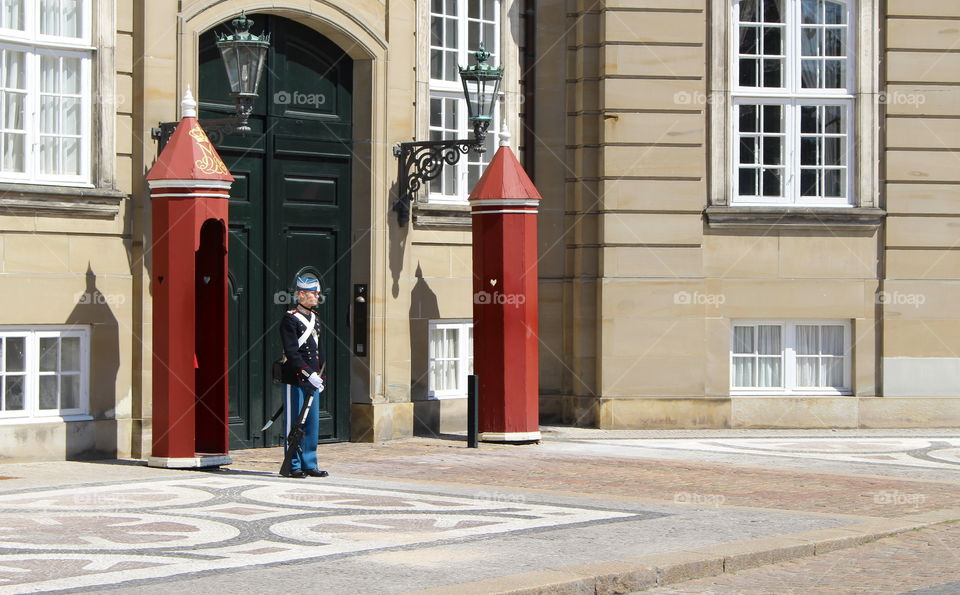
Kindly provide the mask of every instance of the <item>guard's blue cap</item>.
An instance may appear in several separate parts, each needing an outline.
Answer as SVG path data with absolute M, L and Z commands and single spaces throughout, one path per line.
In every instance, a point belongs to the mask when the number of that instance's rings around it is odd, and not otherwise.
M 296 290 L 311 291 L 319 291 L 319 282 L 316 278 L 302 277 L 297 277 Z

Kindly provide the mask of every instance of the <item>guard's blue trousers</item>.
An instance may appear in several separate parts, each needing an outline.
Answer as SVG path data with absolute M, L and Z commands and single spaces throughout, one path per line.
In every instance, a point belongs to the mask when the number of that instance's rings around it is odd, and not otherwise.
M 318 468 L 317 452 L 319 428 L 319 391 L 313 390 L 313 401 L 309 410 L 304 427 L 304 435 L 301 441 L 302 453 L 294 453 L 291 466 L 292 471 L 298 469 L 307 470 Z M 311 394 L 305 390 L 296 386 L 286 385 L 284 424 L 284 436 L 288 436 L 290 431 L 298 421 L 298 416 L 305 401 Z

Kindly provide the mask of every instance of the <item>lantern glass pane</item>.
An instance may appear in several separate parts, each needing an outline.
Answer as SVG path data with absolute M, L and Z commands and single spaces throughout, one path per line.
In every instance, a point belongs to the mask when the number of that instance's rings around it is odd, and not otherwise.
M 239 92 L 239 61 L 236 49 L 233 45 L 220 46 L 220 48 L 227 76 L 232 94 Z

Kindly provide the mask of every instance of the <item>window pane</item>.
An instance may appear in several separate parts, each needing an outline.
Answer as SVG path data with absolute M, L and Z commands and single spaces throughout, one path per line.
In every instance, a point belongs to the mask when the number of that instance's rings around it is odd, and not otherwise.
M 62 20 L 63 26 L 62 35 L 68 37 L 82 37 L 82 17 L 81 8 L 82 0 L 61 0 L 62 4 Z
M 801 60 L 801 68 L 802 88 L 822 88 L 820 71 L 822 63 L 820 60 Z
M 457 4 L 457 0 L 446 0 L 446 6 L 445 13 L 450 16 L 458 16 Z
M 81 131 L 81 102 L 77 99 L 65 98 L 61 100 L 62 116 L 60 130 L 60 134 L 71 135 L 80 135 Z
M 747 87 L 752 87 L 757 86 L 758 79 L 757 74 L 758 60 L 750 59 L 741 59 L 739 62 L 739 85 Z
M 59 409 L 58 386 L 58 377 L 55 375 L 44 375 L 39 377 L 39 408 L 47 410 L 55 409 Z
M 800 192 L 801 196 L 819 196 L 819 171 L 815 169 L 801 169 Z
M 41 97 L 40 114 L 40 133 L 54 134 L 59 132 L 58 120 L 60 104 L 60 99 L 56 97 L 45 96 Z
M 443 56 L 444 52 L 437 50 L 431 50 L 431 66 L 430 77 L 436 79 L 441 79 L 443 72 Z
M 741 105 L 739 108 L 739 114 L 740 132 L 755 132 L 759 131 L 758 122 L 757 124 L 758 110 L 756 105 Z
M 446 65 L 445 80 L 452 81 L 458 81 L 459 77 L 457 59 L 457 53 L 454 51 L 448 51 L 446 54 Z
M 19 410 L 24 410 L 24 376 L 6 376 L 4 380 L 4 409 L 8 411 Z
M 827 1 L 825 4 L 825 23 L 830 24 L 846 24 L 846 13 L 844 5 L 838 2 L 833 2 Z
M 4 108 L 2 127 L 11 130 L 24 130 L 24 115 L 25 95 L 20 93 L 5 92 L 7 93 L 2 93 Z
M 740 10 L 740 20 L 744 22 L 756 22 L 759 20 L 758 9 L 758 0 L 741 0 L 739 4 Z
M 19 134 L 5 134 L 2 143 L 3 149 L 2 160 L 0 160 L 0 170 L 10 172 L 25 172 L 25 135 Z
M 797 386 L 804 387 L 814 387 L 819 386 L 819 358 L 813 357 L 797 357 Z
M 59 359 L 58 346 L 59 340 L 55 337 L 44 337 L 39 339 L 39 347 L 40 351 L 39 358 L 39 368 L 41 372 L 48 371 L 56 372 Z
M 458 38 L 457 33 L 458 21 L 451 19 L 446 19 L 445 28 L 445 47 L 450 48 L 458 48 Z
M 844 327 L 839 325 L 828 325 L 821 327 L 821 337 L 822 341 L 821 348 L 821 353 L 825 355 L 844 355 Z
M 496 20 L 497 16 L 495 13 L 495 4 L 494 0 L 483 0 L 483 18 L 489 20 Z
M 741 354 L 746 353 L 750 354 L 754 353 L 754 328 L 749 326 L 738 326 L 734 328 L 734 353 Z
M 79 58 L 64 57 L 62 60 L 62 80 L 61 89 L 63 93 L 78 95 L 81 93 L 80 83 L 81 61 Z
M 58 60 L 57 56 L 41 55 L 41 70 L 40 74 L 41 82 L 41 91 L 47 93 L 52 93 L 59 92 Z
M 845 196 L 843 180 L 843 170 L 835 169 L 828 169 L 823 172 L 823 180 L 824 184 L 823 193 L 824 197 L 836 198 Z
M 480 0 L 468 0 L 468 17 L 472 19 L 478 19 L 481 17 L 480 12 Z
M 482 40 L 481 37 L 481 27 L 479 22 L 472 21 L 468 23 L 467 51 L 475 51 L 479 46 Z
M 784 22 L 783 19 L 782 0 L 763 0 L 763 22 Z
M 801 28 L 801 56 L 818 56 L 822 55 L 820 51 L 821 44 L 820 37 L 820 31 L 815 28 Z
M 777 387 L 782 386 L 781 375 L 781 360 L 778 358 L 758 358 L 758 380 L 757 385 L 761 387 Z
M 758 351 L 759 354 L 773 355 L 780 355 L 782 351 L 781 342 L 781 327 L 770 325 L 758 325 L 757 329 Z
M 750 137 L 746 137 L 740 139 L 740 153 L 739 162 L 743 164 L 753 164 L 757 163 L 756 145 L 757 139 Z
M 754 379 L 754 358 L 738 357 L 733 358 L 734 368 L 734 372 L 733 385 L 739 387 L 752 387 L 756 386 Z
M 2 85 L 9 89 L 20 89 L 22 90 L 26 88 L 25 71 L 25 52 L 21 52 L 9 50 L 3 50 L 4 60 L 4 71 L 3 75 L 0 79 Z
M 824 165 L 843 165 L 845 160 L 845 155 L 843 138 L 839 137 L 829 138 L 823 138 L 823 157 L 822 161 Z
M 815 137 L 802 137 L 800 142 L 801 154 L 800 165 L 820 165 L 820 156 L 818 139 Z
M 59 36 L 61 34 L 60 27 L 60 15 L 58 9 L 58 0 L 41 0 L 40 15 L 40 29 L 42 34 L 47 35 Z
M 9 29 L 24 30 L 24 0 L 3 0 L 2 13 L 0 13 L 0 27 Z
M 6 337 L 6 349 L 5 370 L 7 373 L 14 372 L 21 372 L 25 371 L 25 337 Z
M 757 196 L 757 169 L 747 168 L 741 168 L 739 172 L 739 187 L 738 185 L 739 194 L 743 196 Z
M 783 65 L 783 61 L 779 59 L 763 59 L 764 74 L 763 87 L 779 87 L 783 86 L 782 77 Z
M 805 24 L 815 24 L 820 22 L 818 0 L 802 0 L 801 6 L 802 16 L 802 22 Z
M 845 81 L 845 60 L 825 60 L 824 65 L 824 75 L 823 88 L 843 88 L 846 86 Z
M 815 355 L 819 354 L 818 336 L 818 331 L 819 327 L 815 325 L 797 325 L 796 330 L 797 353 L 801 355 Z
M 783 196 L 783 181 L 782 170 L 778 169 L 763 169 L 763 196 L 768 197 L 778 197 Z
M 842 388 L 844 384 L 843 377 L 843 358 L 826 358 L 821 360 L 823 379 L 822 386 L 838 388 Z
M 815 133 L 819 131 L 817 116 L 818 107 L 814 106 L 801 106 L 801 132 L 806 133 Z
M 61 376 L 61 401 L 60 405 L 61 409 L 76 409 L 80 407 L 80 377 L 77 373 L 70 375 Z
M 740 53 L 745 54 L 758 54 L 759 50 L 757 42 L 757 29 L 753 27 L 742 27 L 740 30 Z
M 778 105 L 763 105 L 763 131 L 770 133 L 778 133 L 783 131 L 782 120 L 782 106 Z
M 783 55 L 782 38 L 782 27 L 764 27 L 763 46 L 763 53 L 766 55 Z
M 431 20 L 431 45 L 436 46 L 443 46 L 443 23 L 444 19 L 437 17 L 433 17 Z
M 782 165 L 784 162 L 782 148 L 782 143 L 780 137 L 764 137 L 763 142 L 763 163 L 767 165 Z
M 845 134 L 843 119 L 844 109 L 840 106 L 823 106 L 824 132 L 828 134 Z
M 845 56 L 845 42 L 844 44 L 845 32 L 843 29 L 835 28 L 825 29 L 825 40 L 824 55 L 829 56 Z
M 40 168 L 42 173 L 47 174 L 55 174 L 59 173 L 59 160 L 57 139 L 53 137 L 42 137 L 40 143 Z

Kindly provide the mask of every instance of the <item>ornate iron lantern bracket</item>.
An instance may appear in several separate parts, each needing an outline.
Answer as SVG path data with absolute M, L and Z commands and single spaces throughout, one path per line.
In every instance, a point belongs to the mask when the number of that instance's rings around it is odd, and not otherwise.
M 477 64 L 459 70 L 467 102 L 468 118 L 473 125 L 473 138 L 438 141 L 417 141 L 396 143 L 393 148 L 393 154 L 398 160 L 398 197 L 392 208 L 398 214 L 398 223 L 402 226 L 409 222 L 411 204 L 414 195 L 427 182 L 440 176 L 444 165 L 455 165 L 471 150 L 479 154 L 485 152 L 486 134 L 492 118 L 503 74 L 503 67 L 493 67 L 486 63 L 490 56 L 481 43 L 479 50 L 474 53 Z

